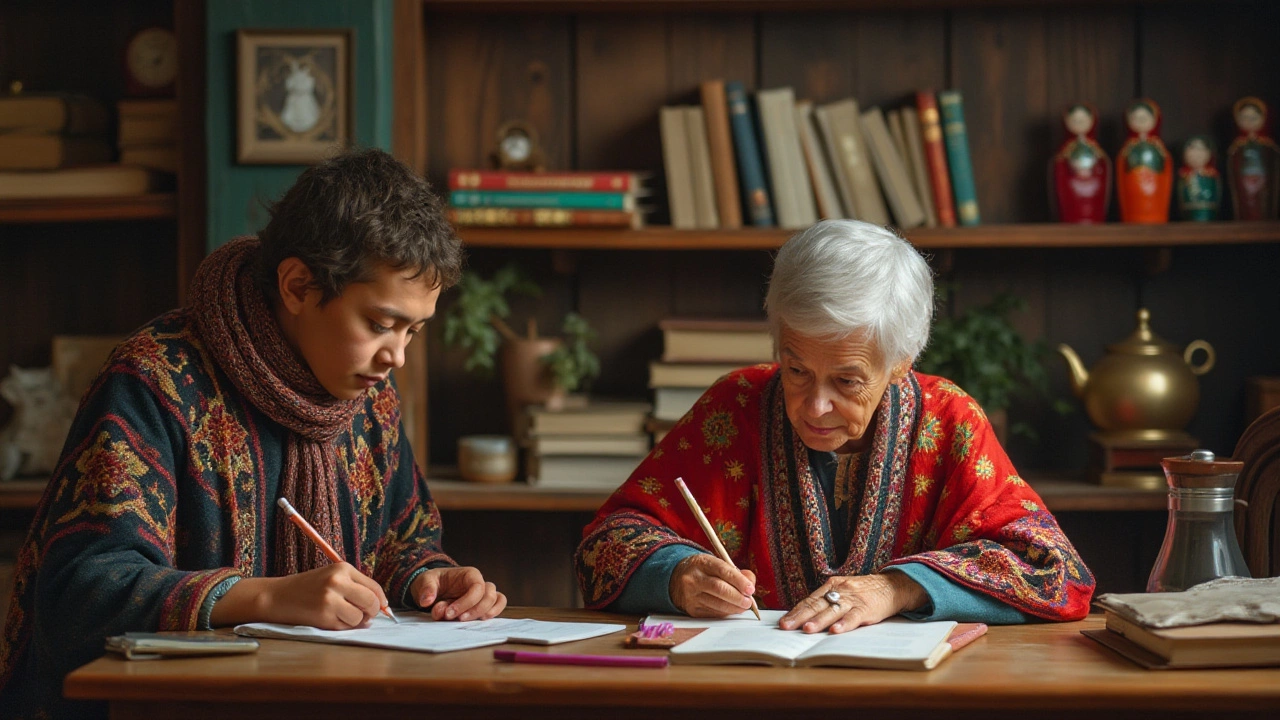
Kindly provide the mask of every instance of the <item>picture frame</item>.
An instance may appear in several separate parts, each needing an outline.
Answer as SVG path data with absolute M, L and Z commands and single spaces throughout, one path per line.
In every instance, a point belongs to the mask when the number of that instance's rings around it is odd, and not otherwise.
M 351 29 L 239 29 L 236 35 L 237 162 L 244 164 L 315 164 L 347 148 L 352 140 L 351 66 L 353 55 L 353 35 Z

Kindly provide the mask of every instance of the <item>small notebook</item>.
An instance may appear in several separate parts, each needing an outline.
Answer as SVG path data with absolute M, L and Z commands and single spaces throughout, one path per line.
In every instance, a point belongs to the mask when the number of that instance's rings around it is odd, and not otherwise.
M 252 653 L 259 648 L 257 640 L 220 634 L 174 632 L 168 633 L 130 632 L 122 635 L 106 637 L 105 649 L 121 655 L 130 660 L 144 660 L 160 658 Z
M 923 622 L 892 619 L 873 625 L 866 626 L 841 634 L 817 633 L 809 634 L 766 627 L 719 625 L 710 628 L 671 650 L 671 662 L 675 664 L 750 664 L 798 667 L 823 666 L 917 670 L 931 670 L 949 656 L 954 647 L 946 641 L 957 624 L 953 621 Z
M 558 622 L 499 618 L 483 621 L 459 622 L 437 622 L 425 613 L 399 612 L 399 625 L 384 616 L 375 617 L 367 627 L 340 631 L 321 630 L 313 627 L 258 623 L 237 626 L 234 631 L 237 635 L 337 644 L 344 644 L 435 653 L 470 649 L 506 643 L 549 645 L 586 639 L 625 630 L 624 624 Z

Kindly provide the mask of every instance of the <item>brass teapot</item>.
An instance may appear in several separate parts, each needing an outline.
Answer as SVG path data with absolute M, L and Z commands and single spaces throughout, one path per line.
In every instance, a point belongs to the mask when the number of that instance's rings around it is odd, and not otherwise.
M 1216 357 L 1213 347 L 1204 340 L 1193 341 L 1182 351 L 1152 333 L 1149 327 L 1150 312 L 1144 308 L 1137 312 L 1138 327 L 1132 335 L 1121 342 L 1107 346 L 1107 353 L 1090 372 L 1086 370 L 1077 354 L 1064 343 L 1057 348 L 1069 364 L 1073 393 L 1083 400 L 1088 415 L 1095 425 L 1109 435 L 1137 440 L 1165 440 L 1182 435 L 1181 431 L 1194 415 L 1198 402 L 1199 389 L 1196 377 L 1212 369 Z M 1204 350 L 1207 357 L 1200 365 L 1193 365 L 1192 358 L 1196 350 Z

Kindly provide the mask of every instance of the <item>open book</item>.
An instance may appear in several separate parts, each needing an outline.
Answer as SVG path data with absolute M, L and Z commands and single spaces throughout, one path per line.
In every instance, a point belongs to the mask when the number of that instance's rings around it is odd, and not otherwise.
M 549 645 L 586 639 L 624 630 L 626 626 L 622 624 L 559 622 L 498 618 L 482 621 L 458 622 L 437 622 L 425 613 L 398 612 L 399 624 L 381 615 L 372 619 L 367 627 L 340 631 L 321 630 L 313 627 L 258 623 L 237 626 L 234 630 L 237 635 L 338 644 L 344 644 L 435 653 L 469 649 L 506 643 Z
M 671 650 L 671 662 L 677 664 L 756 664 L 799 667 L 824 666 L 918 670 L 933 669 L 953 651 L 947 640 L 958 623 L 952 621 L 932 622 L 914 622 L 901 619 L 890 619 L 877 624 L 863 627 L 841 634 L 818 633 L 808 634 L 755 624 L 722 623 L 709 627 L 701 633 Z

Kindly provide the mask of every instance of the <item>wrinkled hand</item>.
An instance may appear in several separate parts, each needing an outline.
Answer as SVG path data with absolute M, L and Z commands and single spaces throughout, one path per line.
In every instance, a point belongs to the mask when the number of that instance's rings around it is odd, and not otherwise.
M 387 601 L 383 589 L 373 580 L 345 561 L 289 576 L 270 579 L 275 581 L 264 588 L 264 621 L 294 625 L 307 625 L 328 630 L 345 630 L 362 625 L 378 614 Z
M 864 625 L 871 625 L 904 611 L 914 610 L 924 605 L 928 598 L 923 588 L 903 572 L 895 571 L 864 576 L 836 576 L 831 578 L 788 612 L 778 624 L 784 631 L 800 628 L 807 633 L 814 633 L 829 629 L 831 633 L 842 633 Z M 841 594 L 840 606 L 833 606 L 823 596 L 833 590 Z
M 710 554 L 700 553 L 680 561 L 672 573 L 669 585 L 669 593 L 672 603 L 683 612 L 692 617 L 723 617 L 739 613 L 751 607 L 751 596 L 755 591 L 755 574 L 749 570 L 742 570 Z
M 479 570 L 473 567 L 447 567 L 428 570 L 422 573 L 414 581 L 409 592 L 421 608 L 429 608 L 435 620 L 485 620 L 497 616 L 507 606 L 507 599 L 492 582 L 486 582 Z

